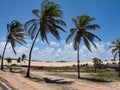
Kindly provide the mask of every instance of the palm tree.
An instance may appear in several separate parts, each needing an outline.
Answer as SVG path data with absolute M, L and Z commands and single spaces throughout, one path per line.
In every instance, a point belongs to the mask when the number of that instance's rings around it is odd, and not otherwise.
M 30 73 L 31 57 L 32 51 L 37 38 L 40 33 L 41 38 L 44 43 L 45 40 L 48 44 L 49 43 L 47 38 L 47 34 L 50 33 L 58 40 L 60 40 L 59 32 L 58 30 L 64 31 L 65 33 L 65 31 L 62 27 L 62 26 L 66 26 L 65 22 L 62 19 L 61 21 L 62 17 L 62 10 L 61 10 L 59 5 L 53 2 L 48 0 L 44 0 L 41 5 L 41 9 L 40 11 L 38 10 L 32 10 L 33 14 L 37 17 L 36 19 L 32 19 L 27 22 L 26 22 L 25 26 L 27 30 L 28 28 L 28 33 L 31 37 L 31 38 L 33 41 L 30 51 L 29 56 L 29 60 L 28 69 L 26 75 L 26 77 L 30 77 Z
M 80 63 L 79 58 L 79 46 L 82 40 L 83 40 L 85 44 L 89 51 L 91 51 L 90 45 L 89 42 L 91 42 L 97 49 L 97 47 L 94 42 L 94 38 L 96 38 L 100 41 L 102 40 L 97 36 L 94 34 L 88 31 L 93 30 L 97 30 L 95 29 L 100 28 L 99 25 L 95 24 L 90 24 L 91 21 L 95 20 L 95 18 L 91 18 L 91 17 L 87 15 L 83 15 L 81 16 L 77 16 L 77 17 L 72 19 L 76 27 L 77 28 L 72 28 L 70 29 L 70 33 L 66 39 L 66 43 L 67 42 L 74 36 L 73 42 L 73 46 L 76 51 L 77 49 L 77 55 L 78 69 L 78 78 L 80 78 L 80 70 L 79 61 Z
M 92 59 L 92 61 L 94 64 L 95 73 L 96 73 L 96 69 L 98 66 L 99 65 L 102 63 L 101 59 L 100 59 L 96 57 Z
M 119 64 L 118 62 L 119 65 L 118 70 L 119 68 L 118 73 L 118 77 L 120 77 L 120 38 L 115 41 L 117 42 L 112 42 L 112 45 L 109 47 L 112 48 L 112 54 L 114 54 L 114 60 L 115 60 L 118 53 L 119 58 Z
M 26 33 L 25 35 L 25 30 L 22 24 L 19 22 L 15 20 L 14 20 L 9 24 L 7 24 L 7 38 L 5 46 L 3 51 L 1 65 L 1 70 L 3 70 L 3 61 L 6 48 L 8 43 L 10 43 L 15 54 L 16 54 L 15 48 L 16 44 L 16 42 L 22 45 L 26 44 L 25 37 Z
M 26 54 L 22 54 L 21 59 L 22 60 L 21 65 L 22 67 L 22 62 L 27 58 Z

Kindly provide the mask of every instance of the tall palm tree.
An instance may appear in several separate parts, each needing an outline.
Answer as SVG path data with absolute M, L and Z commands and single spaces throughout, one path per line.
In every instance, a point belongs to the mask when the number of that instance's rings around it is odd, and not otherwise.
M 96 69 L 98 66 L 99 65 L 102 63 L 102 60 L 96 57 L 92 59 L 92 61 L 94 64 L 95 73 L 96 73 Z
M 18 43 L 22 45 L 26 44 L 25 37 L 26 34 L 24 26 L 19 22 L 17 20 L 13 20 L 10 24 L 7 24 L 7 38 L 5 46 L 3 51 L 1 65 L 1 70 L 3 70 L 3 61 L 6 48 L 8 43 L 10 43 L 15 54 L 16 54 L 15 47 L 17 42 Z
M 118 65 L 119 63 L 118 71 L 118 75 L 120 78 L 120 38 L 115 41 L 117 42 L 112 42 L 112 45 L 109 47 L 112 48 L 112 54 L 114 54 L 114 59 L 115 61 L 117 54 L 119 57 L 119 61 Z
M 97 30 L 95 29 L 100 28 L 99 25 L 95 24 L 90 24 L 91 21 L 95 20 L 95 18 L 91 18 L 91 17 L 87 15 L 83 15 L 81 16 L 77 16 L 77 17 L 72 19 L 76 27 L 75 28 L 71 28 L 70 31 L 70 33 L 66 39 L 66 43 L 67 42 L 73 37 L 74 37 L 73 42 L 73 46 L 76 51 L 77 49 L 77 55 L 78 69 L 78 78 L 80 78 L 80 70 L 79 61 L 80 63 L 79 58 L 79 46 L 82 40 L 83 40 L 85 44 L 89 51 L 91 51 L 90 45 L 89 41 L 90 42 L 97 48 L 97 47 L 94 42 L 94 38 L 96 38 L 100 41 L 102 40 L 97 36 L 94 34 L 88 31 L 93 30 Z
M 54 2 L 48 0 L 44 0 L 41 5 L 41 10 L 32 10 L 33 14 L 37 17 L 36 19 L 32 19 L 27 22 L 26 22 L 25 26 L 27 30 L 28 28 L 28 33 L 31 37 L 31 38 L 33 41 L 30 51 L 29 56 L 29 60 L 28 69 L 26 75 L 26 77 L 30 77 L 30 73 L 31 57 L 32 51 L 37 38 L 39 34 L 40 34 L 42 41 L 47 41 L 45 42 L 49 43 L 47 38 L 47 34 L 50 33 L 58 40 L 60 40 L 59 31 L 57 30 L 61 30 L 65 32 L 65 31 L 62 27 L 62 26 L 66 26 L 65 22 L 62 20 L 61 20 L 63 16 L 62 15 L 62 10 L 61 10 L 59 5 Z

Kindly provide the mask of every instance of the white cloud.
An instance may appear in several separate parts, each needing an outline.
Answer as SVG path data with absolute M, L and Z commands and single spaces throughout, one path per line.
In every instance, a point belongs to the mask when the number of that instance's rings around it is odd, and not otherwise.
M 51 46 L 47 45 L 45 45 L 47 46 L 42 48 L 40 47 L 40 48 L 36 46 L 34 48 L 32 54 L 32 59 L 36 60 L 47 61 L 58 61 L 62 60 L 67 61 L 75 61 L 77 60 L 76 55 L 77 57 L 77 51 L 74 50 L 72 44 L 73 43 L 67 44 L 64 42 L 63 41 L 59 44 L 53 41 L 50 42 Z M 95 47 L 91 45 L 92 52 L 89 52 L 87 48 L 85 46 L 81 46 L 80 49 L 80 61 L 88 61 L 95 57 L 97 57 L 103 60 L 108 59 L 114 58 L 113 57 L 112 53 L 111 55 L 111 50 L 109 48 L 110 44 L 109 42 L 103 43 L 105 42 L 98 42 L 100 43 L 96 43 L 96 44 L 98 48 L 99 49 L 93 48 Z M 30 47 L 26 48 L 28 47 L 20 46 L 21 45 L 17 46 L 16 45 L 17 56 L 15 56 L 13 52 L 10 44 L 8 44 L 5 55 L 5 57 L 18 57 L 25 53 L 27 56 L 28 58 Z M 0 47 L 2 47 L 0 51 L 0 53 L 1 55 L 5 44 L 5 42 L 0 42 Z M 41 42 L 39 46 L 42 46 Z M 31 46 L 30 44 L 29 46 Z
M 51 41 L 50 44 L 50 46 L 57 47 L 61 45 L 55 42 L 56 41 Z

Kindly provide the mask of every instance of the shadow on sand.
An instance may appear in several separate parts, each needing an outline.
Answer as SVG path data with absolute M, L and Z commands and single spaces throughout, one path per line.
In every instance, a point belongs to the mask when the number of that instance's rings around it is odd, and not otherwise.
M 84 80 L 95 82 L 99 82 L 103 83 L 114 82 L 112 80 L 108 80 L 102 79 L 92 78 L 82 77 L 79 79 Z
M 31 80 L 36 82 L 40 82 L 45 81 L 43 79 L 35 77 L 30 77 Z
M 74 82 L 72 81 L 67 81 L 63 79 L 55 79 L 47 78 L 43 78 L 46 83 L 50 83 L 59 84 L 67 85 L 68 84 L 72 84 Z

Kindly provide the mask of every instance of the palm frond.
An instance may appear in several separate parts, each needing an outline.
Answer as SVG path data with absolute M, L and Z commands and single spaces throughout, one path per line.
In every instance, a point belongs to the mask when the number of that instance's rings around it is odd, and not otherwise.
M 29 28 L 32 24 L 37 23 L 38 23 L 38 20 L 36 19 L 32 19 L 28 21 L 27 21 L 24 26 L 25 26 L 25 29 L 28 30 L 29 30 Z
M 116 59 L 116 55 L 117 57 L 118 52 L 115 52 L 114 56 L 113 60 L 114 58 L 114 62 Z
M 100 26 L 96 24 L 91 24 L 93 25 L 89 25 L 85 26 L 85 29 L 88 30 L 93 30 L 100 29 Z
M 16 54 L 15 48 L 16 44 L 16 42 L 17 42 L 22 45 L 25 44 L 26 44 L 25 38 L 26 34 L 27 36 L 26 31 L 24 27 L 21 23 L 16 20 L 14 20 L 9 24 L 7 24 L 7 28 L 8 32 L 7 39 L 11 44 L 12 48 L 14 53 Z
M 98 39 L 100 41 L 102 40 L 96 35 L 90 32 L 87 32 L 86 30 L 85 34 L 88 38 L 88 39 L 94 40 L 94 38 Z M 93 39 L 91 39 L 91 38 L 92 38 Z
M 38 14 L 39 12 L 39 10 L 35 9 L 36 10 L 32 10 L 32 13 L 39 18 L 40 18 L 40 15 Z
M 88 49 L 90 52 L 91 50 L 90 45 L 86 37 L 84 35 L 83 38 L 85 45 Z
M 70 31 L 70 33 L 66 39 L 66 43 L 68 43 L 68 42 L 74 35 L 76 31 L 76 29 L 75 28 L 71 28 Z
M 10 41 L 14 54 L 16 55 L 15 46 L 15 41 L 13 40 Z
M 90 22 L 96 19 L 94 18 L 93 18 L 87 15 L 81 15 L 83 16 L 78 16 L 80 25 L 83 26 L 89 25 Z
M 117 47 L 115 48 L 112 49 L 112 54 L 118 52 L 118 48 Z
M 40 31 L 40 35 L 43 42 L 45 41 L 49 44 L 46 33 L 46 30 L 45 30 L 41 28 Z
M 73 42 L 73 46 L 76 51 L 78 48 L 78 44 L 79 46 L 81 39 L 81 35 L 80 37 L 78 32 L 77 32 Z

